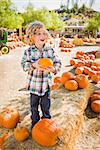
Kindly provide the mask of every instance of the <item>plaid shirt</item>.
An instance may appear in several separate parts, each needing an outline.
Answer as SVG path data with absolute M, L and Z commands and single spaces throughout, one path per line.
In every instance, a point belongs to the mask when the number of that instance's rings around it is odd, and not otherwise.
M 61 67 L 61 63 L 57 56 L 56 56 L 54 51 L 50 46 L 45 44 L 45 46 L 44 46 L 42 51 L 38 50 L 36 46 L 34 45 L 27 49 L 27 51 L 26 49 L 22 58 L 21 64 L 23 68 L 24 71 L 28 71 L 29 72 L 32 62 L 33 63 L 39 59 L 39 58 L 43 58 L 43 57 L 47 58 L 51 58 L 54 64 L 54 65 L 56 72 L 57 73 Z M 51 79 L 52 79 L 51 73 L 47 73 L 42 71 L 40 71 L 37 69 L 32 69 L 34 70 L 30 73 L 28 73 L 28 80 L 30 93 L 37 94 L 35 95 L 43 96 L 48 89 L 49 88 L 51 87 L 51 83 L 52 83 Z

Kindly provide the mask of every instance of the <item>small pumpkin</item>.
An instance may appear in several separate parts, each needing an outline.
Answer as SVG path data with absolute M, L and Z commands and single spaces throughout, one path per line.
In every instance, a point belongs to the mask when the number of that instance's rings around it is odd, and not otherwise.
M 84 67 L 77 67 L 75 70 L 75 74 L 82 74 L 84 70 Z
M 85 74 L 89 74 L 91 70 L 89 67 L 85 66 L 84 67 L 84 72 Z
M 49 58 L 40 58 L 38 62 L 38 64 L 39 64 L 41 68 L 46 68 L 54 66 L 53 65 L 53 61 Z
M 100 96 L 100 90 L 96 90 L 92 93 L 95 94 L 99 94 Z
M 100 94 L 95 94 L 93 93 L 91 97 L 91 101 L 93 101 L 97 99 L 100 100 Z
M 73 59 L 70 60 L 70 64 L 71 66 L 75 65 L 75 60 Z
M 7 107 L 9 108 L 5 108 L 4 111 L 3 109 L 0 115 L 0 120 L 1 118 L 0 125 L 2 126 L 9 129 L 16 127 L 17 123 L 19 122 L 20 116 L 19 112 L 15 109 L 10 107 Z
M 78 83 L 74 80 L 69 80 L 65 82 L 65 88 L 68 90 L 74 91 L 78 89 Z
M 78 61 L 77 65 L 78 67 L 85 66 L 85 62 L 81 60 L 79 61 Z
M 85 88 L 89 85 L 89 81 L 86 75 L 82 74 L 78 75 L 77 74 L 75 80 L 78 82 L 79 88 Z
M 62 72 L 61 79 L 61 83 L 64 85 L 67 80 L 74 79 L 75 77 L 73 73 L 69 72 L 64 72 L 63 74 Z
M 93 77 L 92 76 L 97 74 L 97 72 L 90 69 L 89 74 L 88 73 L 89 77 Z
M 0 150 L 2 150 L 3 147 L 2 147 L 4 143 L 7 139 L 9 136 L 9 135 L 5 133 L 6 134 L 3 134 L 0 138 Z
M 61 83 L 61 78 L 57 76 L 57 77 L 54 78 L 54 83 Z
M 99 113 L 100 113 L 100 100 L 96 100 L 91 103 L 91 108 L 94 112 Z
M 19 125 L 14 131 L 14 136 L 16 140 L 20 142 L 24 141 L 28 138 L 30 134 L 29 131 L 26 127 L 22 127 Z
M 56 83 L 51 86 L 51 90 L 57 90 L 59 87 L 60 86 Z
M 32 136 L 33 140 L 34 140 L 39 144 L 43 146 L 49 147 L 55 145 L 57 142 L 57 138 L 60 136 L 61 132 L 60 128 L 59 128 L 54 120 L 45 118 L 41 120 L 37 123 L 35 125 L 32 130 Z
M 91 80 L 96 83 L 100 81 L 100 75 L 95 74 L 91 76 Z

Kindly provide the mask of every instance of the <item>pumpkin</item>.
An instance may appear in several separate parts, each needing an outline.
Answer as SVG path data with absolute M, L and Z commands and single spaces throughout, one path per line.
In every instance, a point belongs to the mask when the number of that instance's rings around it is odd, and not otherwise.
M 75 70 L 75 74 L 82 74 L 84 70 L 84 67 L 77 67 Z
M 53 65 L 53 61 L 49 58 L 41 58 L 38 60 L 38 64 L 39 64 L 41 68 L 46 68 L 54 66 Z
M 96 90 L 92 93 L 95 94 L 99 94 L 100 96 L 100 90 Z
M 25 127 L 19 127 L 21 126 L 17 127 L 14 131 L 14 136 L 16 140 L 20 142 L 24 141 L 28 138 L 30 133 L 29 134 L 29 130 Z
M 65 82 L 65 88 L 68 90 L 74 91 L 78 89 L 78 83 L 74 80 L 69 80 Z
M 96 83 L 100 81 L 100 75 L 95 75 L 97 74 L 91 76 L 91 80 Z
M 57 77 L 54 78 L 54 83 L 61 83 L 61 78 L 57 76 Z
M 43 146 L 49 147 L 55 145 L 57 143 L 57 139 L 60 135 L 61 131 L 57 126 L 56 122 L 54 120 L 45 118 L 36 123 L 32 130 L 32 136 L 33 140 L 34 140 L 39 144 Z
M 16 127 L 17 123 L 19 122 L 20 116 L 19 112 L 15 109 L 10 107 L 8 108 L 6 108 L 1 112 L 0 117 L 1 121 L 0 122 L 1 126 L 2 126 L 9 129 Z
M 61 83 L 64 85 L 67 80 L 74 79 L 75 77 L 73 73 L 69 72 L 64 72 L 63 74 L 62 72 L 61 79 Z
M 78 61 L 77 65 L 78 67 L 85 66 L 85 62 L 81 60 L 79 61 Z
M 88 72 L 89 77 L 93 77 L 92 76 L 97 74 L 97 72 L 90 69 L 89 74 Z
M 84 67 L 84 72 L 85 74 L 89 74 L 91 70 L 89 67 L 85 66 Z
M 55 90 L 59 88 L 59 85 L 56 83 L 51 86 L 51 90 Z
M 98 70 L 97 67 L 92 65 L 91 68 L 92 70 L 97 71 Z
M 100 100 L 96 100 L 91 103 L 91 108 L 94 112 L 99 113 L 100 113 Z
M 78 82 L 79 88 L 85 88 L 89 85 L 89 81 L 86 75 L 82 74 L 78 75 L 77 74 L 75 80 Z
M 3 134 L 0 138 L 0 150 L 2 150 L 2 147 L 4 143 L 7 139 L 9 136 L 9 135 L 5 133 L 6 134 Z
M 100 94 L 95 94 L 93 93 L 91 97 L 91 101 L 93 101 L 97 99 L 100 100 Z
M 75 65 L 75 60 L 73 59 L 70 60 L 70 65 L 73 65 L 71 66 Z

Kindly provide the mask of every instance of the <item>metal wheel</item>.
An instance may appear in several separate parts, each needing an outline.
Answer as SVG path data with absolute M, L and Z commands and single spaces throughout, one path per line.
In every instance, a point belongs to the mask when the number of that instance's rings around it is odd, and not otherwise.
M 6 46 L 2 47 L 1 50 L 2 54 L 6 54 L 9 53 L 9 48 Z

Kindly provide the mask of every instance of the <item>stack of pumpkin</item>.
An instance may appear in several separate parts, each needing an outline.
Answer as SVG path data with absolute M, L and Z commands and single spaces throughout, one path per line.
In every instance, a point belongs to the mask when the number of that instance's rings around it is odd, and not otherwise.
M 64 37 L 62 37 L 60 41 L 60 45 L 61 49 L 64 48 L 72 48 L 76 46 L 70 42 L 69 44 L 69 41 Z
M 61 84 L 65 87 L 65 89 L 72 91 L 75 91 L 79 89 L 80 88 L 81 89 L 85 88 L 89 85 L 89 81 L 86 75 L 82 74 L 78 75 L 75 76 L 73 73 L 69 72 L 65 72 L 63 73 L 62 73 L 61 77 L 55 77 L 54 80 L 54 84 L 55 82 L 53 89 L 53 90 L 58 88 L 60 83 Z
M 76 46 L 82 46 L 84 43 L 82 39 L 77 37 L 75 37 L 73 41 L 73 44 Z
M 100 113 L 100 90 L 95 90 L 91 96 L 90 100 L 91 102 L 91 108 L 94 112 L 99 113 Z
M 92 81 L 92 82 L 96 83 L 100 81 L 100 67 L 99 63 L 95 62 L 95 56 L 93 54 L 89 54 L 88 57 L 85 53 L 84 55 L 84 52 L 78 52 L 76 55 L 78 59 L 76 63 L 76 60 L 72 59 L 70 61 L 70 65 L 72 65 L 75 70 L 75 74 L 83 74 L 83 73 L 87 75 L 88 75 L 88 76 Z

